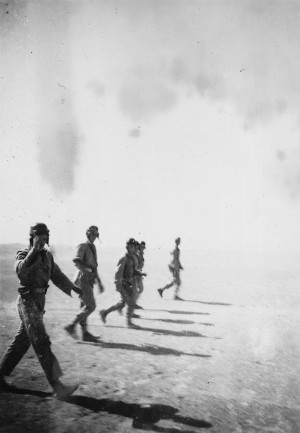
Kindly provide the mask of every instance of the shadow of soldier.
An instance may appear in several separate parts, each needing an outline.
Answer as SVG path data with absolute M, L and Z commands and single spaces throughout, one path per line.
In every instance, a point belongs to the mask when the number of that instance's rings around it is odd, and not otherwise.
M 177 413 L 178 409 L 168 405 L 154 404 L 142 404 L 128 403 L 121 401 L 116 401 L 108 399 L 98 399 L 91 397 L 79 395 L 72 395 L 60 401 L 79 406 L 97 413 L 102 412 L 118 415 L 133 419 L 132 427 L 143 430 L 151 430 L 163 433 L 175 433 L 179 431 L 182 433 L 193 433 L 188 430 L 182 430 L 182 427 L 178 428 L 158 426 L 154 425 L 161 420 L 170 420 L 176 423 L 187 426 L 201 428 L 212 428 L 212 423 L 186 416 L 182 416 Z M 30 395 L 46 399 L 52 398 L 53 394 L 46 392 L 21 388 L 12 387 L 8 393 L 26 395 Z
M 178 432 L 178 429 L 159 426 L 155 426 L 153 425 L 161 420 L 166 419 L 188 426 L 202 428 L 211 428 L 212 424 L 205 421 L 183 416 L 177 414 L 178 410 L 172 406 L 157 404 L 152 404 L 142 405 L 120 401 L 115 401 L 108 399 L 96 399 L 92 397 L 82 396 L 71 396 L 63 401 L 89 409 L 95 412 L 100 412 L 102 411 L 127 417 L 128 418 L 133 418 L 133 427 L 140 429 L 149 429 L 150 425 L 152 430 L 167 433 Z M 181 432 L 188 433 L 187 431 L 180 429 Z

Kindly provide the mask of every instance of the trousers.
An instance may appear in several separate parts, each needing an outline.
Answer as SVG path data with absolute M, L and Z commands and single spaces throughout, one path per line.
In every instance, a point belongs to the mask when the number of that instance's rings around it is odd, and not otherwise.
M 53 382 L 63 375 L 57 359 L 51 349 L 51 342 L 45 328 L 43 320 L 45 303 L 45 294 L 30 294 L 25 297 L 18 296 L 17 303 L 18 311 L 21 321 L 20 326 L 12 342 L 4 354 L 0 364 L 0 372 L 4 375 L 9 375 L 21 360 L 28 350 L 31 344 L 35 352 L 49 382 Z
M 81 285 L 82 293 L 82 295 L 80 299 L 80 309 L 75 318 L 73 322 L 73 324 L 79 323 L 82 328 L 83 332 L 87 332 L 87 319 L 90 314 L 96 309 L 96 302 L 94 296 L 93 290 L 93 286 L 91 286 L 84 284 L 86 285 Z

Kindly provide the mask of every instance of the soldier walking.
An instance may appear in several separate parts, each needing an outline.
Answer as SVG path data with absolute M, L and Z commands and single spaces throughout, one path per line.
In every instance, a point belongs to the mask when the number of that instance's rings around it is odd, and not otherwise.
M 94 243 L 97 238 L 99 238 L 99 234 L 98 227 L 94 226 L 90 226 L 86 231 L 87 241 L 78 245 L 76 253 L 73 262 L 78 270 L 75 278 L 74 283 L 80 287 L 82 291 L 82 296 L 80 302 L 80 310 L 71 324 L 70 324 L 64 328 L 72 337 L 77 338 L 76 329 L 77 322 L 81 326 L 82 332 L 82 341 L 95 342 L 99 341 L 99 338 L 91 334 L 87 329 L 87 318 L 96 308 L 96 304 L 93 291 L 94 284 L 97 282 L 100 294 L 104 292 L 104 287 L 100 279 L 98 272 L 97 253 Z
M 142 241 L 138 246 L 137 255 L 138 265 L 138 269 L 141 273 L 143 271 L 144 263 L 145 262 L 144 257 L 144 251 L 146 247 L 146 245 L 144 241 Z M 138 276 L 136 277 L 136 281 L 137 289 L 136 287 L 137 292 L 136 297 L 136 302 L 140 296 L 144 289 L 143 282 L 143 277 Z M 142 307 L 136 303 L 136 304 L 135 305 L 135 309 L 143 309 L 143 307 Z
M 179 297 L 179 290 L 181 285 L 180 272 L 183 268 L 180 262 L 180 251 L 179 247 L 181 240 L 179 237 L 175 240 L 175 247 L 171 254 L 173 258 L 171 262 L 168 266 L 173 278 L 171 282 L 165 285 L 164 287 L 157 289 L 160 296 L 163 297 L 163 294 L 164 290 L 168 289 L 174 285 L 175 285 L 175 289 L 174 300 L 181 300 L 183 299 Z
M 64 398 L 71 394 L 78 388 L 78 384 L 71 386 L 64 385 L 60 380 L 62 373 L 59 363 L 51 349 L 51 342 L 45 328 L 43 319 L 45 303 L 45 297 L 50 279 L 57 287 L 70 296 L 72 290 L 81 296 L 81 289 L 71 282 L 54 261 L 52 254 L 46 247 L 49 242 L 49 231 L 46 225 L 42 223 L 35 223 L 30 230 L 30 243 L 29 248 L 17 252 L 16 258 L 14 266 L 21 285 L 18 290 L 19 292 L 17 303 L 19 315 L 21 319 L 21 323 L 18 331 L 3 357 L 0 364 L 0 388 L 2 391 L 12 387 L 5 381 L 4 376 L 9 376 L 28 350 L 31 344 L 32 345 L 49 382 L 52 387 L 57 398 Z
M 116 304 L 105 310 L 100 310 L 100 315 L 101 319 L 105 324 L 107 315 L 113 311 L 120 310 L 127 304 L 127 326 L 131 328 L 137 328 L 138 326 L 132 323 L 132 318 L 134 313 L 135 305 L 135 300 L 134 277 L 139 276 L 141 277 L 147 275 L 137 270 L 135 266 L 134 257 L 136 242 L 132 237 L 126 244 L 127 253 L 118 263 L 117 271 L 115 275 L 115 280 L 116 290 L 121 294 L 121 300 Z

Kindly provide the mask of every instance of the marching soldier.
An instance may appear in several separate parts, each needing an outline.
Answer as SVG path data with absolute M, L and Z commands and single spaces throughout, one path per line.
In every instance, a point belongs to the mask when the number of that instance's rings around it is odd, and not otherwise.
M 180 270 L 184 270 L 180 262 L 180 251 L 179 247 L 181 240 L 179 237 L 175 240 L 175 249 L 170 253 L 173 257 L 172 261 L 171 262 L 168 266 L 173 278 L 171 282 L 167 284 L 162 288 L 157 289 L 160 296 L 163 297 L 163 291 L 175 285 L 175 289 L 174 300 L 181 300 L 183 299 L 179 297 L 179 291 L 181 284 L 180 274 Z
M 97 282 L 100 294 L 104 292 L 104 287 L 100 279 L 98 272 L 97 254 L 94 242 L 99 236 L 98 227 L 92 226 L 86 230 L 87 241 L 78 245 L 73 262 L 78 270 L 74 282 L 82 289 L 82 295 L 80 305 L 80 310 L 71 324 L 65 327 L 65 329 L 72 337 L 76 338 L 76 326 L 78 322 L 82 329 L 82 341 L 96 342 L 100 339 L 87 331 L 87 318 L 96 308 L 96 304 L 93 291 L 93 285 Z
M 138 264 L 138 269 L 141 273 L 142 272 L 144 265 L 144 251 L 146 247 L 146 245 L 144 241 L 142 241 L 138 246 L 137 254 Z M 137 294 L 136 301 L 140 296 L 144 289 L 143 284 L 143 278 L 139 276 L 136 277 L 137 289 Z M 144 308 L 137 304 L 135 306 L 136 309 L 142 309 Z
M 101 310 L 100 313 L 101 320 L 105 323 L 106 321 L 106 317 L 110 312 L 118 310 L 120 311 L 127 303 L 127 326 L 133 328 L 137 328 L 137 325 L 133 324 L 132 321 L 135 305 L 134 277 L 139 276 L 141 277 L 146 275 L 136 269 L 134 260 L 134 256 L 136 241 L 131 238 L 126 245 L 127 252 L 125 256 L 119 260 L 117 271 L 115 275 L 115 280 L 116 290 L 120 293 L 121 297 L 121 301 L 109 308 L 105 310 Z
M 49 382 L 52 387 L 57 398 L 64 398 L 73 393 L 78 387 L 78 385 L 68 386 L 64 385 L 60 380 L 62 373 L 59 363 L 51 349 L 51 342 L 45 328 L 43 319 L 45 303 L 45 297 L 50 279 L 57 287 L 70 296 L 72 290 L 81 296 L 81 289 L 71 282 L 54 261 L 52 254 L 46 247 L 49 242 L 49 231 L 46 225 L 42 223 L 37 223 L 30 228 L 30 243 L 29 248 L 17 252 L 16 258 L 14 266 L 21 285 L 18 290 L 20 294 L 17 301 L 19 315 L 21 319 L 21 323 L 18 331 L 14 339 L 6 351 L 0 363 L 0 389 L 3 390 L 10 388 L 3 376 L 9 376 L 25 354 L 31 345 L 32 345 Z

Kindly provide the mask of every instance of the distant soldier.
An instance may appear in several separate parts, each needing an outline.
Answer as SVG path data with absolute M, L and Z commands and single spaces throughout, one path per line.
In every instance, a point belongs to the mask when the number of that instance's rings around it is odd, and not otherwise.
M 146 276 L 135 268 L 134 256 L 136 241 L 132 238 L 130 238 L 126 245 L 127 252 L 125 256 L 119 260 L 117 271 L 115 275 L 115 280 L 116 290 L 120 293 L 121 297 L 121 301 L 109 308 L 105 310 L 101 310 L 100 313 L 101 320 L 105 323 L 106 321 L 106 316 L 113 311 L 120 310 L 127 304 L 127 326 L 133 328 L 137 328 L 137 325 L 132 323 L 132 318 L 134 313 L 135 303 L 134 278 L 136 276 Z
M 144 241 L 142 241 L 138 246 L 137 253 L 136 251 L 138 262 L 138 269 L 141 273 L 143 271 L 144 263 L 145 262 L 144 257 L 144 251 L 146 247 L 146 245 Z M 136 303 L 144 289 L 143 284 L 143 277 L 137 276 L 136 279 L 137 286 L 137 290 Z M 136 309 L 142 309 L 144 308 L 137 304 L 135 306 Z
M 180 251 L 179 246 L 181 241 L 179 237 L 175 240 L 175 249 L 170 253 L 173 257 L 172 261 L 171 262 L 168 266 L 173 278 L 172 281 L 163 287 L 158 289 L 158 292 L 161 297 L 163 297 L 163 291 L 175 285 L 175 289 L 174 300 L 181 300 L 183 299 L 179 297 L 179 289 L 181 285 L 180 272 L 183 268 L 180 262 Z
M 46 225 L 42 223 L 37 223 L 30 228 L 30 243 L 29 248 L 17 252 L 16 258 L 14 266 L 21 285 L 18 290 L 20 294 L 17 301 L 19 315 L 21 319 L 21 323 L 18 331 L 14 339 L 6 351 L 0 363 L 0 388 L 2 391 L 10 388 L 3 376 L 9 376 L 30 347 L 32 345 L 49 382 L 53 389 L 57 398 L 64 398 L 73 393 L 78 387 L 78 385 L 68 386 L 64 385 L 59 378 L 63 375 L 59 364 L 51 349 L 51 342 L 44 325 L 43 319 L 45 303 L 45 297 L 50 279 L 57 287 L 70 296 L 72 290 L 81 296 L 81 289 L 71 282 L 54 261 L 52 254 L 45 246 L 49 243 L 49 231 Z
M 94 243 L 99 236 L 98 228 L 95 226 L 91 226 L 86 230 L 87 241 L 78 245 L 76 253 L 73 262 L 78 270 L 74 282 L 82 289 L 82 295 L 80 305 L 81 309 L 80 310 L 71 324 L 65 327 L 65 329 L 71 336 L 75 338 L 77 337 L 75 327 L 78 322 L 82 329 L 82 341 L 94 342 L 99 341 L 99 339 L 87 331 L 87 318 L 96 308 L 96 304 L 93 291 L 94 284 L 97 282 L 99 288 L 99 292 L 103 294 L 104 288 L 98 273 L 97 253 Z

